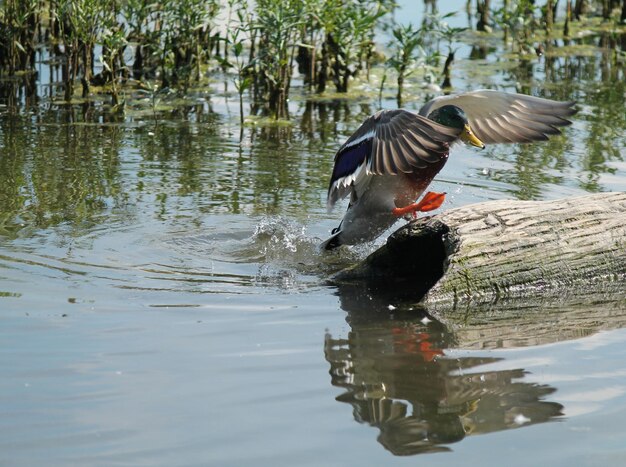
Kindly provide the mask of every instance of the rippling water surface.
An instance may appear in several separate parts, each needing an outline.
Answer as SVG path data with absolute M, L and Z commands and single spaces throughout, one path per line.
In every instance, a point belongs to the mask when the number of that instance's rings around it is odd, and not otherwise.
M 0 465 L 414 465 L 421 462 L 430 465 L 623 465 L 626 460 L 626 296 L 621 292 L 553 302 L 532 301 L 445 314 L 399 298 L 398 291 L 375 291 L 362 286 L 335 286 L 326 281 L 333 273 L 365 256 L 385 240 L 324 256 L 317 247 L 338 222 L 345 207 L 326 213 L 325 194 L 334 151 L 377 105 L 353 100 L 309 103 L 294 95 L 291 124 L 277 127 L 247 126 L 240 142 L 235 102 L 217 88 L 173 116 L 162 115 L 159 124 L 131 112 L 126 119 L 111 122 L 105 113 L 86 116 L 79 109 L 50 104 L 16 113 L 0 109 Z M 546 144 L 491 148 L 483 152 L 458 147 L 432 188 L 448 192 L 447 208 L 499 198 L 551 199 L 594 192 L 626 190 L 626 125 L 624 80 L 603 79 L 603 54 L 582 57 L 565 56 L 504 65 L 491 73 L 493 57 L 477 62 L 459 56 L 453 81 L 458 90 L 487 86 L 579 101 L 579 113 L 564 135 Z M 406 106 L 418 109 L 422 94 Z

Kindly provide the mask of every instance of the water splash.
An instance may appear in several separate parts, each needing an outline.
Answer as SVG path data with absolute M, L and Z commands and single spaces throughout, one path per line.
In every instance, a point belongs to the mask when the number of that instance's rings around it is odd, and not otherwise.
M 330 254 L 320 249 L 321 239 L 310 234 L 306 224 L 281 216 L 271 216 L 262 218 L 256 225 L 249 247 L 255 249 L 259 255 L 259 268 L 256 281 L 266 284 L 274 285 L 284 289 L 298 289 L 305 283 L 309 284 L 313 283 L 320 284 L 335 272 L 353 263 L 361 256 L 357 250 L 346 249 Z
M 276 289 L 288 292 L 321 287 L 332 274 L 356 262 L 371 252 L 375 245 L 341 248 L 331 252 L 321 250 L 320 246 L 322 239 L 310 233 L 310 228 L 317 228 L 305 222 L 284 216 L 267 216 L 257 219 L 243 218 L 231 220 L 228 224 L 213 223 L 208 227 L 204 226 L 201 234 L 177 236 L 169 240 L 167 244 L 174 247 L 178 252 L 174 257 L 184 262 L 183 272 L 186 268 L 193 270 L 195 276 L 200 271 L 205 271 L 207 259 L 211 259 L 210 274 L 217 276 L 237 274 L 239 285 Z
M 316 244 L 316 240 L 308 236 L 306 226 L 293 220 L 282 217 L 272 217 L 264 217 L 255 227 L 252 239 L 255 245 L 264 257 L 266 261 L 280 261 L 286 259 L 298 259 L 299 256 L 305 256 L 314 252 L 312 247 Z

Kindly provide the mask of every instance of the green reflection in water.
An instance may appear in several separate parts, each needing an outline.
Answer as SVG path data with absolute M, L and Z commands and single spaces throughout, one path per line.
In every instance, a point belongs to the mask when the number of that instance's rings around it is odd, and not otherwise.
M 117 126 L 50 125 L 40 120 L 30 121 L 25 118 L 11 118 L 2 121 L 2 142 L 4 155 L 0 159 L 0 197 L 2 201 L 1 232 L 11 237 L 21 230 L 35 228 L 42 229 L 62 223 L 70 223 L 76 226 L 86 223 L 98 222 L 97 216 L 108 208 L 118 205 L 124 201 L 119 164 L 122 129 Z
M 332 162 L 332 155 L 339 141 L 371 111 L 368 105 L 363 107 L 345 102 L 339 105 L 323 103 L 307 103 L 297 124 L 277 127 L 254 127 L 247 129 L 244 140 L 240 142 L 233 126 L 216 114 L 196 115 L 193 123 L 184 119 L 163 120 L 156 127 L 150 123 L 89 123 L 87 114 L 72 114 L 66 109 L 52 109 L 33 115 L 5 115 L 0 124 L 0 140 L 3 150 L 0 159 L 0 195 L 2 199 L 2 232 L 12 238 L 20 230 L 30 228 L 42 229 L 65 223 L 74 227 L 106 221 L 101 216 L 110 216 L 121 211 L 132 214 L 143 203 L 161 220 L 171 216 L 196 216 L 209 213 L 252 214 L 275 214 L 294 207 L 303 207 L 303 218 L 308 208 L 320 209 Z

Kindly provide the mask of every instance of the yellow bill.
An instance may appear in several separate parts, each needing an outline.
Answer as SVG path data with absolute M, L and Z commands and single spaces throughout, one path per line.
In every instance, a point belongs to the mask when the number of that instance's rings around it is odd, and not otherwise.
M 484 149 L 485 147 L 484 143 L 478 138 L 475 135 L 468 124 L 465 124 L 464 128 L 460 136 L 461 140 L 466 143 L 479 148 Z

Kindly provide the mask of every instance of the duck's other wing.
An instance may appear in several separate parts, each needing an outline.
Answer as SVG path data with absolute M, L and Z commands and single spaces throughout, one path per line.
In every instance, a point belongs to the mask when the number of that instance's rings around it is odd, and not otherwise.
M 575 101 L 562 102 L 520 94 L 508 93 L 492 90 L 479 90 L 460 94 L 437 97 L 425 104 L 420 110 L 419 114 L 426 117 L 434 110 L 445 105 L 454 105 L 460 108 L 466 113 L 471 128 L 475 135 L 485 144 L 504 143 L 522 143 L 547 140 L 549 136 L 560 133 L 559 128 L 572 124 L 567 118 L 577 112 L 574 108 Z

